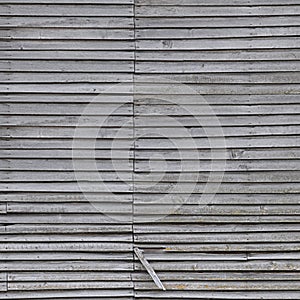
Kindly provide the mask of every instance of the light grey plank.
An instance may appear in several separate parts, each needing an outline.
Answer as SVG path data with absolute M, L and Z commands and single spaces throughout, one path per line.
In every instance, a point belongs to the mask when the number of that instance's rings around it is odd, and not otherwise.
M 33 15 L 29 17 L 23 16 L 14 16 L 13 18 L 9 16 L 2 16 L 0 24 L 0 28 L 38 28 L 102 28 L 124 28 L 133 29 L 133 16 L 123 17 L 114 16 L 110 17 L 85 17 L 75 16 L 71 17 L 65 16 L 56 17 L 52 16 L 51 18 L 44 16 L 35 16 Z M 36 2 L 40 4 L 40 1 Z M 53 3 L 53 1 L 50 2 Z
M 279 38 L 273 37 L 275 38 L 245 38 L 217 39 L 213 39 L 179 40 L 137 40 L 136 45 L 138 50 L 219 50 L 234 50 L 238 49 L 242 50 L 247 49 L 281 49 L 298 48 L 300 43 L 299 38 L 297 37 L 283 37 Z
M 68 60 L 64 61 L 56 60 L 40 60 L 42 61 L 36 60 L 31 61 L 29 60 L 13 60 L 11 61 L 0 61 L 0 66 L 3 71 L 20 72 L 24 71 L 41 72 L 91 72 L 106 72 L 110 73 L 125 72 L 131 72 L 133 69 L 133 62 L 129 61 L 90 61 L 82 61 L 74 60 L 76 61 Z
M 84 5 L 64 4 L 58 7 L 54 4 L 28 4 L 24 5 L 15 3 L 17 4 L 10 4 L 2 5 L 2 15 L 5 16 L 59 16 L 63 17 L 68 16 L 94 17 L 107 16 L 133 16 L 133 9 L 132 5 L 104 5 L 88 4 Z
M 246 50 L 222 50 L 216 51 L 212 50 L 208 51 L 202 50 L 195 50 L 187 52 L 178 50 L 179 51 L 138 51 L 136 54 L 136 60 L 139 61 L 206 61 L 263 61 L 278 61 L 276 60 L 285 61 L 292 61 L 296 60 L 300 58 L 300 52 L 295 49 L 290 49 L 289 51 L 283 50 L 274 49 L 268 50 L 261 50 L 250 49 Z M 16 54 L 16 58 L 21 55 L 22 54 Z
M 193 17 L 183 17 L 179 15 L 175 14 L 171 17 L 160 17 L 158 18 L 154 16 L 152 17 L 136 17 L 136 27 L 139 28 L 203 28 L 211 27 L 214 28 L 220 28 L 253 27 L 284 26 L 299 26 L 298 17 L 290 15 L 286 16 L 282 15 L 276 16 L 265 16 L 263 15 L 258 17 L 256 16 L 229 16 L 207 17 L 203 16 Z M 193 10 L 193 7 L 189 8 Z M 230 9 L 230 6 L 227 7 Z
M 158 7 L 154 6 L 136 6 L 136 17 L 162 17 L 166 16 L 170 17 L 178 15 L 182 17 L 197 16 L 210 16 L 214 17 L 223 16 L 267 16 L 290 15 L 297 15 L 300 6 L 298 5 L 288 6 L 290 5 L 283 6 L 279 5 L 265 6 L 244 6 L 224 6 L 220 7 L 216 6 L 215 7 L 211 6 L 162 6 Z
M 136 36 L 139 40 L 146 39 L 188 39 L 211 38 L 226 38 L 249 37 L 263 37 L 267 36 L 271 37 L 278 36 L 299 36 L 299 27 L 264 27 L 262 28 L 232 28 L 230 31 L 226 28 L 183 29 L 136 29 Z
M 225 5 L 227 6 L 260 5 L 268 6 L 279 5 L 283 5 L 282 1 L 278 0 L 214 0 L 206 1 L 208 0 L 203 1 L 195 0 L 186 0 L 183 2 L 179 0 L 137 0 L 136 4 L 141 5 L 146 5 L 153 6 L 157 5 L 159 6 L 163 5 L 180 6 L 216 6 L 221 5 L 221 6 Z M 298 0 L 289 0 L 284 2 L 284 5 L 300 4 Z
M 25 40 L 26 39 L 54 40 L 129 40 L 134 38 L 134 32 L 130 29 L 99 29 L 59 28 L 19 28 L 15 29 L 13 28 L 11 29 L 1 30 L 1 39 L 21 39 Z M 289 35 L 293 35 L 292 31 L 291 29 Z

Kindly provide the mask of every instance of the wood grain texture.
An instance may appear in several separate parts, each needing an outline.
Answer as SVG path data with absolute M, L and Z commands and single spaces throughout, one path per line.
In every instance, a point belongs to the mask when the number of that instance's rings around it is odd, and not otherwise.
M 136 0 L 136 63 L 134 78 L 137 83 L 137 95 L 134 103 L 135 117 L 135 133 L 139 137 L 135 144 L 134 206 L 135 210 L 134 239 L 137 246 L 141 248 L 166 288 L 167 292 L 160 292 L 139 262 L 135 259 L 134 288 L 137 299 L 263 299 L 299 299 L 299 287 L 298 252 L 300 248 L 298 233 L 299 178 L 297 174 L 299 154 L 292 154 L 299 146 L 299 131 L 288 124 L 298 124 L 300 120 L 297 107 L 299 100 L 298 48 L 299 44 L 299 17 L 292 14 L 297 13 L 299 1 L 280 2 L 275 0 L 205 1 Z M 206 190 L 212 170 L 216 171 L 211 188 Z M 295 278 L 287 283 L 283 277 L 293 273 Z M 222 152 L 222 135 L 225 139 L 226 151 Z M 214 195 L 208 205 L 204 196 Z M 221 123 L 222 133 L 217 130 Z M 280 159 L 275 157 L 286 152 Z
M 0 0 L 0 182 L 0 299 L 67 300 L 244 299 L 300 299 L 300 71 L 300 0 L 74 0 Z M 138 248 L 143 252 L 143 256 L 156 276 L 150 276 L 133 251 Z M 159 290 L 152 278 L 159 280 L 166 291 Z M 75 133 L 78 144 L 74 145 Z
M 0 55 L 1 114 L 0 119 L 1 178 L 0 223 L 0 265 L 2 272 L 0 278 L 0 299 L 95 299 L 110 300 L 115 299 L 132 300 L 134 295 L 131 274 L 133 270 L 132 197 L 133 150 L 131 149 L 133 133 L 133 106 L 132 87 L 134 64 L 134 24 L 132 0 L 18 1 L 0 1 L 1 14 L 0 29 L 1 38 Z M 94 138 L 99 150 L 93 151 L 92 142 Z M 73 165 L 75 157 L 78 164 L 76 173 Z M 74 137 L 78 138 L 78 150 L 74 144 Z M 76 135 L 76 129 L 80 122 L 80 133 Z M 111 151 L 115 148 L 116 152 L 113 161 Z M 94 154 L 97 159 L 96 165 L 92 165 Z M 99 131 L 99 124 L 103 124 L 103 129 Z M 128 83 L 122 86 L 117 83 Z

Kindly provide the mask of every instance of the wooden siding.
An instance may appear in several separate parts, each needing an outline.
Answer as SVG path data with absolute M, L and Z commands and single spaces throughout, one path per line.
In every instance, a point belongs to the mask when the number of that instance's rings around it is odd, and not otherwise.
M 0 299 L 117 299 L 128 300 L 133 298 L 133 284 L 131 276 L 133 268 L 132 209 L 132 185 L 131 180 L 133 168 L 132 153 L 127 151 L 131 142 L 133 129 L 129 126 L 116 144 L 118 149 L 119 170 L 127 180 L 126 185 L 116 176 L 110 157 L 111 141 L 115 137 L 118 127 L 133 120 L 133 101 L 128 88 L 108 90 L 110 86 L 123 82 L 130 84 L 133 80 L 134 62 L 134 37 L 133 0 L 85 1 L 1 1 L 1 30 L 2 36 L 0 56 L 1 106 L 1 204 L 1 256 Z M 101 175 L 115 196 L 105 190 L 95 181 L 86 159 L 91 155 L 88 140 L 94 138 L 89 132 L 108 117 L 110 111 L 116 109 L 115 115 L 110 116 L 108 123 L 100 130 L 95 153 Z M 72 153 L 72 141 L 76 127 L 85 108 L 91 101 L 95 113 L 87 116 L 81 126 L 86 126 L 86 134 L 80 137 L 88 141 L 85 147 Z M 85 179 L 85 191 L 90 191 L 88 199 L 81 193 L 82 185 L 78 186 L 72 158 L 83 164 L 77 170 Z M 125 222 L 118 222 L 107 215 L 123 215 Z M 102 211 L 97 210 L 88 200 L 102 206 Z M 117 198 L 120 204 L 112 205 Z
M 300 0 L 294 0 L 36 0 L 0 0 L 1 19 L 0 80 L 1 167 L 0 172 L 0 299 L 84 299 L 88 300 L 137 299 L 295 299 L 300 299 L 300 97 L 300 16 Z M 218 190 L 205 190 L 211 168 L 211 142 L 216 143 L 224 140 L 226 146 L 214 150 L 216 179 L 223 178 Z M 133 252 L 135 247 L 140 248 L 166 289 L 161 292 Z M 216 126 L 215 116 L 222 126 L 222 136 L 199 126 L 199 118 L 209 129 Z M 79 122 L 84 129 L 79 131 L 81 149 L 74 149 L 73 139 Z M 199 206 L 200 195 L 216 193 L 213 199 Z M 95 130 L 102 124 L 95 143 L 95 152 L 90 146 Z M 183 161 L 185 168 L 183 181 L 177 182 Z M 173 206 L 186 197 L 187 201 L 173 212 Z M 81 123 L 81 115 L 92 101 L 92 105 Z M 91 168 L 93 154 L 96 159 L 97 170 Z M 100 172 L 105 187 L 94 177 Z M 199 104 L 199 94 L 206 101 Z M 118 164 L 112 161 L 111 149 Z M 172 191 L 177 183 L 179 190 Z M 213 110 L 204 110 L 207 105 Z M 77 167 L 74 173 L 74 158 Z
M 300 114 L 299 32 L 299 1 L 287 1 L 239 0 L 235 1 L 161 0 L 136 0 L 136 54 L 135 81 L 141 84 L 152 84 L 157 90 L 145 89 L 135 99 L 135 133 L 146 138 L 138 139 L 135 154 L 135 212 L 134 237 L 135 245 L 142 249 L 167 291 L 161 291 L 145 272 L 140 262 L 135 260 L 134 286 L 136 299 L 300 299 L 299 252 L 300 248 L 299 203 L 299 153 L 294 153 L 300 145 Z M 209 176 L 211 155 L 207 132 L 200 127 L 196 117 L 203 118 L 203 105 L 199 105 L 199 97 L 188 90 L 181 95 L 170 95 L 169 82 L 186 85 L 203 96 L 207 104 L 211 106 L 222 126 L 226 144 L 226 167 L 222 182 L 213 200 L 206 206 L 199 206 L 199 201 Z M 154 218 L 181 201 L 194 179 L 193 172 L 199 172 L 198 181 L 190 198 L 172 214 L 153 223 L 139 222 L 139 216 L 149 215 Z M 186 160 L 185 170 L 191 172 L 180 184 L 181 188 L 172 193 L 172 188 L 177 182 L 182 161 Z M 205 125 L 215 126 L 214 121 L 206 114 Z M 182 116 L 181 104 L 192 114 Z M 151 161 L 151 171 L 148 160 L 157 153 L 161 156 Z M 160 98 L 173 100 L 175 104 L 161 102 Z M 173 147 L 166 137 L 177 143 Z M 192 136 L 195 146 L 189 142 Z M 162 193 L 168 193 L 168 197 L 162 197 Z M 158 180 L 153 187 L 150 182 Z M 222 158 L 222 151 L 216 156 Z M 212 133 L 211 139 L 217 139 Z M 174 118 L 179 125 L 175 126 Z M 162 176 L 165 171 L 171 172 Z

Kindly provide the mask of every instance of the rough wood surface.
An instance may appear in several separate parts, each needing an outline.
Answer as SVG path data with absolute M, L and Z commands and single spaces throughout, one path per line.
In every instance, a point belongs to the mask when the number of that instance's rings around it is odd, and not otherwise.
M 0 0 L 0 136 L 0 299 L 31 300 L 88 300 L 271 299 L 300 299 L 300 22 L 300 0 L 290 0 Z M 74 133 L 80 143 L 74 146 Z M 135 255 L 142 253 L 141 262 Z

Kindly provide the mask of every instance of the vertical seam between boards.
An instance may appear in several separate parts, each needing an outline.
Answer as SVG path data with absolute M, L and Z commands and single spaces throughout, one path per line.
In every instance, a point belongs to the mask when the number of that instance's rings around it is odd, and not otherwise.
M 135 155 L 136 147 L 136 142 L 135 138 L 136 134 L 135 129 L 135 82 L 136 60 L 136 18 L 135 20 L 136 14 L 136 0 L 133 0 L 133 41 L 134 45 L 133 54 L 133 66 L 132 89 L 132 112 L 133 118 L 132 122 L 133 130 L 133 160 L 132 167 L 133 165 L 132 178 L 132 211 L 131 209 L 132 217 L 132 225 L 131 223 L 132 231 L 132 272 L 131 277 L 133 293 L 133 299 L 136 299 L 134 281 L 133 274 L 135 270 L 135 255 L 134 251 L 135 243 L 134 224 L 135 206 L 135 177 L 136 159 Z

